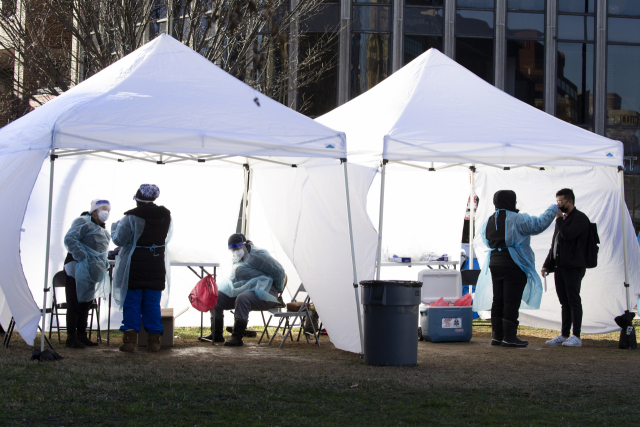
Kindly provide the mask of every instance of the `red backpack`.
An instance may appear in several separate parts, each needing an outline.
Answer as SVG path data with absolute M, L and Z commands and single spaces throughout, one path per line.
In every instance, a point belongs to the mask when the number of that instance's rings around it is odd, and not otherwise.
M 192 306 L 197 310 L 203 312 L 207 312 L 213 309 L 216 305 L 218 298 L 218 290 L 216 282 L 212 275 L 208 275 L 200 280 L 189 294 L 189 300 Z

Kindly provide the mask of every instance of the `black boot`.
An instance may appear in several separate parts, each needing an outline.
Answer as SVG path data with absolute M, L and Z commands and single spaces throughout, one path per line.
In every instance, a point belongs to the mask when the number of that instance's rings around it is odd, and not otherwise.
M 247 321 L 235 321 L 231 340 L 225 342 L 224 346 L 242 346 L 243 344 L 242 338 L 245 331 L 247 327 Z
M 223 335 L 224 319 L 223 317 L 219 318 L 215 318 L 213 327 L 214 325 L 213 343 L 224 343 L 225 339 Z
M 257 332 L 254 330 L 250 329 L 246 329 L 242 337 L 253 338 L 257 337 Z M 233 331 L 233 327 L 227 326 L 229 327 L 226 327 L 227 332 L 232 333 Z
M 528 345 L 528 341 L 524 341 L 517 338 L 517 333 L 518 323 L 516 323 L 503 319 L 503 327 L 504 335 L 503 339 L 502 346 L 507 347 L 525 347 Z
M 504 337 L 503 330 L 503 318 L 495 318 L 491 317 L 492 329 L 492 340 L 491 345 L 501 345 L 503 341 Z
M 77 335 L 75 330 L 71 330 L 73 331 L 67 331 L 67 337 L 65 345 L 70 348 L 77 348 L 79 349 L 84 348 L 87 346 L 85 344 L 78 340 Z
M 78 330 L 77 333 L 77 340 L 84 344 L 88 347 L 96 346 L 99 344 L 95 342 L 92 342 L 88 337 L 86 331 L 87 330 L 83 331 Z

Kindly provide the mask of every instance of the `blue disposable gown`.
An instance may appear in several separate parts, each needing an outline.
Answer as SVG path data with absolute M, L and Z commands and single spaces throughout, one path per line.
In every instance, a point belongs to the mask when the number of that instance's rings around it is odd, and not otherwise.
M 115 302 L 119 305 L 119 309 L 122 311 L 128 288 L 129 273 L 132 255 L 138 240 L 143 232 L 145 224 L 145 220 L 134 215 L 126 215 L 123 219 L 111 225 L 111 231 L 114 243 L 121 248 L 116 260 L 116 263 L 113 274 L 113 295 Z M 173 230 L 173 221 L 171 221 L 165 243 L 165 250 L 166 286 L 164 291 L 162 291 L 161 306 L 167 307 L 170 291 L 170 259 L 169 255 L 168 244 L 171 239 Z
M 541 280 L 535 268 L 535 255 L 530 246 L 530 236 L 540 234 L 552 224 L 557 214 L 557 205 L 552 205 L 539 217 L 534 217 L 527 214 L 523 214 L 510 211 L 506 211 L 505 226 L 505 243 L 514 262 L 526 273 L 527 282 L 522 296 L 521 309 L 539 309 L 543 291 Z M 491 249 L 489 251 L 478 278 L 473 304 L 473 311 L 491 310 L 493 298 L 492 279 L 489 266 L 491 254 Z M 485 246 L 490 247 L 486 237 L 487 219 L 479 230 Z
M 273 302 L 277 302 L 277 298 L 268 292 L 273 284 L 279 293 L 284 287 L 285 271 L 281 264 L 276 260 L 265 250 L 252 246 L 250 253 L 246 255 L 240 260 L 234 259 L 231 274 L 228 278 L 224 278 L 219 287 L 219 291 L 230 297 L 237 297 L 239 294 L 252 291 L 261 300 Z
M 107 259 L 109 244 L 111 238 L 109 233 L 104 229 L 91 221 L 91 215 L 83 215 L 74 220 L 64 239 L 65 248 L 70 252 L 76 262 L 75 271 L 76 289 L 78 302 L 90 302 L 97 298 L 105 298 L 109 293 L 109 286 L 108 263 Z

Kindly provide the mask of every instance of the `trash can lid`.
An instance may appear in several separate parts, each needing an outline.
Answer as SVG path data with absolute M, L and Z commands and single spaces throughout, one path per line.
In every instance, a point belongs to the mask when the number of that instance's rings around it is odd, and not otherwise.
M 423 283 L 419 281 L 412 281 L 390 280 L 369 280 L 365 281 L 361 281 L 359 286 L 366 287 L 401 287 L 422 288 Z

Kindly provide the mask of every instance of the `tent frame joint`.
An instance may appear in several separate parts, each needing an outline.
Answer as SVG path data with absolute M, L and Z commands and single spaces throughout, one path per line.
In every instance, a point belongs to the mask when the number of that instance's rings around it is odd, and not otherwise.
M 59 156 L 56 154 L 50 154 L 50 158 L 51 162 L 54 162 Z
M 472 166 L 470 166 L 469 169 L 471 172 L 476 172 L 476 166 L 474 165 Z

